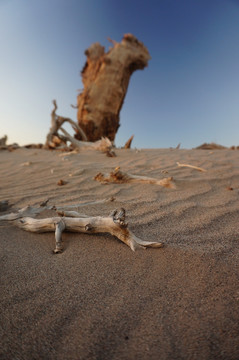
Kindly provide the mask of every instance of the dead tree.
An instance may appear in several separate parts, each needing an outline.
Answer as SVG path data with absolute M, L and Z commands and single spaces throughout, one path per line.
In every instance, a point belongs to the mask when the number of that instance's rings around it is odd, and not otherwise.
M 78 95 L 77 101 L 78 113 L 77 112 L 78 123 L 85 133 L 89 141 L 95 141 L 101 139 L 101 137 L 106 137 L 114 141 L 116 133 L 119 127 L 119 116 L 128 87 L 130 77 L 135 70 L 143 69 L 147 66 L 150 56 L 146 47 L 131 34 L 125 34 L 120 44 L 111 40 L 113 47 L 105 54 L 104 47 L 97 43 L 92 44 L 85 52 L 87 60 L 81 73 L 84 86 L 84 90 Z M 81 134 L 76 134 L 77 138 L 82 139 Z

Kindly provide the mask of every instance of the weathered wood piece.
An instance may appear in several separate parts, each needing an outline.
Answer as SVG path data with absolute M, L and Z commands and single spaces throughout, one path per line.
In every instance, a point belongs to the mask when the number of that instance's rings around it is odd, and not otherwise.
M 17 222 L 17 226 L 27 231 L 40 233 L 53 231 L 55 232 L 56 246 L 54 252 L 57 253 L 62 252 L 63 248 L 62 243 L 62 232 L 65 231 L 85 233 L 89 234 L 108 233 L 115 236 L 127 245 L 134 251 L 137 249 L 151 247 L 158 248 L 163 246 L 163 244 L 158 242 L 150 242 L 142 240 L 134 235 L 128 228 L 128 225 L 125 221 L 125 212 L 124 208 L 119 210 L 115 210 L 107 217 L 98 216 L 96 217 L 55 217 L 43 219 L 34 219 L 30 217 L 24 217 Z
M 80 150 L 81 149 L 86 149 L 97 150 L 107 154 L 109 153 L 113 156 L 115 156 L 115 155 L 112 149 L 113 149 L 113 145 L 111 141 L 107 138 L 103 138 L 103 136 L 100 140 L 93 142 L 87 141 L 82 141 L 78 140 L 70 135 L 66 130 L 61 127 L 60 129 L 63 133 L 65 135 L 65 139 L 70 141 L 71 142 L 73 147 L 76 149 Z
M 27 231 L 39 233 L 50 232 L 55 232 L 55 236 L 56 244 L 54 253 L 59 253 L 63 251 L 62 234 L 65 231 L 85 233 L 89 234 L 108 233 L 116 237 L 130 247 L 134 251 L 140 248 L 145 248 L 149 247 L 158 248 L 163 246 L 163 244 L 158 242 L 150 242 L 142 240 L 136 236 L 128 229 L 128 225 L 125 221 L 125 210 L 122 208 L 118 210 L 114 210 L 109 216 L 105 217 L 100 216 L 94 217 L 90 217 L 86 215 L 82 215 L 76 212 L 67 211 L 63 212 L 63 217 L 58 216 L 42 219 L 33 218 L 43 210 L 49 209 L 44 202 L 43 206 L 38 208 L 28 207 L 19 210 L 17 214 L 11 214 L 0 217 L 0 220 L 9 221 L 16 220 L 15 224 L 20 228 Z
M 81 149 L 89 149 L 98 150 L 105 153 L 110 156 L 116 156 L 112 149 L 113 145 L 111 141 L 107 138 L 102 138 L 95 142 L 91 142 L 87 141 L 87 138 L 84 132 L 79 125 L 69 118 L 63 117 L 56 114 L 57 106 L 56 100 L 53 100 L 54 109 L 52 110 L 51 117 L 51 127 L 46 139 L 44 147 L 47 148 L 53 149 L 62 147 L 65 148 L 68 140 L 71 144 L 71 147 L 75 149 L 75 151 L 79 151 Z M 66 122 L 70 123 L 75 132 L 81 136 L 84 141 L 80 141 L 75 138 L 68 133 L 62 126 Z M 59 132 L 62 131 L 63 135 Z
M 184 164 L 177 162 L 178 167 L 186 167 L 191 168 L 198 171 L 203 172 L 205 172 L 208 171 L 204 169 L 199 167 L 188 164 Z
M 79 125 L 71 119 L 69 118 L 60 116 L 56 114 L 57 107 L 57 103 L 54 99 L 53 102 L 54 107 L 51 113 L 51 127 L 48 134 L 47 135 L 45 144 L 44 148 L 55 148 L 63 143 L 66 143 L 66 139 L 63 136 L 59 135 L 58 131 L 62 126 L 65 122 L 68 122 L 73 128 L 76 132 L 80 133 L 83 140 L 86 141 L 88 140 L 86 135 Z
M 105 54 L 104 47 L 97 43 L 92 44 L 85 52 L 87 60 L 81 73 L 84 90 L 78 95 L 77 102 L 78 111 L 77 115 L 78 123 L 86 134 L 89 141 L 96 141 L 103 137 L 107 137 L 113 142 L 119 126 L 119 115 L 122 107 L 129 83 L 130 77 L 135 70 L 144 69 L 147 65 L 150 58 L 149 52 L 142 42 L 138 41 L 136 37 L 131 34 L 126 34 L 120 43 L 110 40 L 114 46 Z M 76 136 L 81 140 L 80 133 Z
M 126 183 L 137 183 L 154 184 L 173 189 L 177 187 L 176 186 L 174 182 L 172 177 L 165 178 L 161 179 L 160 180 L 149 177 L 130 174 L 121 171 L 119 167 L 118 167 L 108 174 L 102 174 L 101 172 L 97 174 L 94 178 L 94 180 L 98 181 L 104 184 L 111 183 L 119 183 L 117 184 Z

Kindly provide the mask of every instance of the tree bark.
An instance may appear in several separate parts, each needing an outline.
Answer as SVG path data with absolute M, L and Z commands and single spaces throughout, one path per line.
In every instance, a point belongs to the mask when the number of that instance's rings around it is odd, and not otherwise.
M 143 69 L 147 66 L 150 56 L 146 47 L 131 34 L 125 34 L 120 44 L 111 40 L 113 47 L 105 54 L 104 47 L 97 43 L 92 44 L 85 52 L 87 60 L 81 73 L 84 90 L 78 95 L 77 102 L 78 111 L 77 115 L 78 123 L 85 133 L 89 141 L 94 141 L 98 140 L 102 137 L 107 137 L 113 142 L 119 126 L 119 116 L 128 87 L 130 77 L 135 70 Z M 81 134 L 76 134 L 77 138 L 81 139 Z

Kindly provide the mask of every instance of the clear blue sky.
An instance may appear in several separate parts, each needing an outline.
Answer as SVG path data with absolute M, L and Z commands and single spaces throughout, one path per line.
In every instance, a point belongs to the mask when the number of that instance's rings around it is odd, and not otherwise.
M 183 148 L 189 148 L 212 141 L 228 146 L 239 145 L 239 0 L 0 0 L 0 137 L 7 133 L 10 143 L 17 142 L 21 145 L 29 143 L 44 142 L 50 125 L 50 113 L 52 109 L 52 100 L 56 99 L 58 103 L 58 114 L 76 119 L 76 112 L 69 104 L 76 104 L 77 90 L 82 88 L 80 73 L 86 59 L 84 52 L 92 43 L 99 42 L 108 49 L 111 44 L 107 40 L 107 36 L 119 42 L 125 33 L 132 33 L 146 45 L 152 58 L 147 68 L 133 74 L 121 113 L 121 125 L 116 138 L 116 145 L 121 147 L 131 135 L 135 134 L 134 146 L 144 148 L 154 147 L 158 148 L 176 146 L 180 141 Z

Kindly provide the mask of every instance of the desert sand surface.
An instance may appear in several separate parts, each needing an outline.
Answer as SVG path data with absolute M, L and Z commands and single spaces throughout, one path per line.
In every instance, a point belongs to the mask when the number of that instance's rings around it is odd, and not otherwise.
M 54 233 L 35 234 L 24 231 L 5 221 L 0 223 L 0 259 L 1 265 L 0 318 L 0 359 L 30 360 L 35 359 L 110 359 L 198 359 L 239 359 L 239 353 L 239 163 L 239 151 L 225 150 L 193 150 L 175 149 L 115 150 L 117 157 L 109 158 L 100 152 L 86 151 L 77 154 L 61 156 L 59 151 L 21 148 L 11 152 L 4 150 L 0 151 L 0 201 L 8 200 L 11 207 L 0 216 L 28 205 L 36 205 L 49 198 L 49 204 L 59 206 L 91 202 L 114 197 L 113 202 L 81 206 L 81 212 L 91 216 L 107 216 L 113 209 L 125 207 L 130 229 L 141 239 L 165 243 L 164 248 L 133 251 L 123 243 L 109 234 L 92 235 L 73 233 L 63 233 L 64 252 L 55 256 L 52 252 L 55 244 Z M 173 177 L 177 188 L 171 189 L 153 184 L 113 184 L 103 185 L 93 179 L 98 172 L 107 173 L 119 166 L 124 172 L 156 178 Z M 192 168 L 178 166 L 177 162 L 204 168 L 205 173 Z M 68 183 L 62 186 L 56 185 L 60 179 Z

